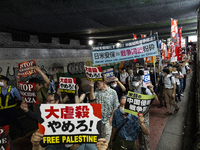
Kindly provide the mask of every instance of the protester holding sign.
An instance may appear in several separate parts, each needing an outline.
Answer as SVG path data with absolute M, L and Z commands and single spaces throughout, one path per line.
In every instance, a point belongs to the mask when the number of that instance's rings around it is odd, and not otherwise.
M 122 96 L 120 100 L 120 107 L 115 111 L 113 115 L 112 128 L 112 132 L 109 144 L 109 149 L 116 150 L 121 150 L 125 149 L 129 150 L 137 150 L 136 141 L 136 140 L 138 137 L 140 131 L 142 130 L 142 131 L 145 135 L 149 135 L 149 133 L 148 128 L 144 125 L 143 120 L 144 122 L 144 118 L 142 114 L 138 117 L 135 116 L 131 114 L 124 112 L 124 109 L 126 101 L 126 96 Z
M 17 105 L 17 103 L 21 103 L 21 97 L 19 92 L 16 87 L 9 85 L 8 84 L 9 78 L 6 77 L 2 75 L 0 75 L 0 126 L 2 126 L 9 125 L 11 120 L 15 126 L 19 129 L 20 129 L 23 137 L 25 134 L 26 133 L 24 128 L 20 121 L 18 119 L 17 114 L 15 110 L 15 108 Z
M 112 126 L 111 128 L 112 116 L 114 111 L 119 105 L 118 97 L 116 91 L 110 88 L 105 81 L 101 81 L 97 81 L 97 88 L 94 93 L 94 82 L 90 82 L 89 85 L 91 86 L 90 95 L 90 100 L 94 102 L 99 103 L 101 104 L 102 116 L 102 128 L 101 133 L 102 131 L 102 137 L 106 139 L 108 142 L 110 139 L 111 132 Z M 104 78 L 102 79 L 104 80 Z
M 43 79 L 45 82 L 43 85 L 43 81 L 42 81 L 38 78 L 33 78 L 29 80 L 29 83 L 36 83 L 37 96 L 38 98 L 39 104 L 43 103 L 43 101 L 44 103 L 49 93 L 48 92 L 49 87 L 50 83 L 49 79 L 41 70 L 38 66 L 35 66 L 34 69 L 41 74 Z
M 153 85 L 149 85 L 149 88 L 144 87 L 141 85 L 142 81 L 140 76 L 134 76 L 133 78 L 133 82 L 134 90 L 132 90 L 136 93 L 148 95 L 156 95 L 153 89 Z M 149 139 L 150 140 L 149 136 L 145 135 L 142 133 L 140 133 L 139 136 L 139 141 L 140 147 L 145 149 L 146 150 L 150 150 L 150 143 Z M 147 112 L 146 110 L 143 115 L 144 115 L 144 123 L 148 128 L 149 126 L 149 112 L 147 108 Z M 158 101 L 157 95 L 155 99 Z

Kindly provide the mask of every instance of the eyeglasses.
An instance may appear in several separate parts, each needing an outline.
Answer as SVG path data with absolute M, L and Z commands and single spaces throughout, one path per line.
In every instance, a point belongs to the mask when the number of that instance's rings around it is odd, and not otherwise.
M 50 99 L 45 101 L 47 102 L 45 103 L 51 103 L 52 101 L 56 101 L 54 99 Z

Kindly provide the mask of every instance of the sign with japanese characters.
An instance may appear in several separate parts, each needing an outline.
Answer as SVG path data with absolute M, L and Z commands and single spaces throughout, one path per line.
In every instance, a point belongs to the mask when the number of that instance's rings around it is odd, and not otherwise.
M 35 60 L 32 60 L 24 62 L 18 64 L 20 76 L 22 77 L 26 77 L 32 75 L 33 74 L 37 74 L 37 72 L 34 68 L 34 66 L 36 66 Z
M 41 104 L 39 108 L 41 115 L 41 120 L 39 124 L 39 132 L 43 134 L 44 134 L 42 142 L 44 144 L 61 144 L 59 143 L 66 144 L 87 143 L 96 143 L 98 139 L 99 137 L 100 139 L 101 121 L 101 104 L 95 104 L 89 103 L 91 104 Z
M 119 62 L 123 61 L 130 60 L 152 56 L 158 55 L 157 40 L 157 34 L 154 34 L 154 35 L 139 39 L 135 40 L 127 41 L 123 43 L 120 44 L 120 46 L 116 46 L 115 44 L 108 45 L 94 46 L 92 47 L 92 51 L 93 65 L 97 65 L 110 63 Z
M 0 127 L 0 150 L 10 150 L 10 144 L 9 129 L 9 125 L 5 125 L 7 126 Z
M 106 78 L 108 83 L 109 82 L 110 82 L 114 80 L 115 79 L 114 72 L 113 68 L 109 68 L 111 69 L 103 70 L 103 74 Z
M 128 93 L 125 106 L 124 111 L 128 113 L 132 114 L 136 116 L 138 116 L 138 113 L 144 113 L 148 111 L 151 103 L 152 101 L 155 97 L 155 95 L 146 95 L 133 92 L 129 91 L 128 92 Z
M 100 67 L 91 67 L 85 66 L 85 73 L 87 80 L 94 81 L 103 81 L 102 70 L 102 68 Z
M 23 82 L 19 82 L 19 91 L 23 101 L 27 103 L 38 103 L 37 95 L 36 90 L 36 83 L 29 83 Z
M 143 86 L 145 87 L 149 86 L 150 82 L 150 77 L 149 70 L 144 70 L 144 79 Z
M 59 88 L 61 92 L 71 93 L 75 93 L 76 79 L 77 78 L 62 77 L 60 77 L 59 80 Z

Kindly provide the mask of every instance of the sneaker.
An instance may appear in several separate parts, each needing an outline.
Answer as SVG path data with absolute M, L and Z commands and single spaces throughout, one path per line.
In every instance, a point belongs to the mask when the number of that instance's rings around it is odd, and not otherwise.
M 185 95 L 181 94 L 182 97 L 185 97 L 183 96 Z
M 178 113 L 178 112 L 180 108 L 174 110 L 174 114 Z

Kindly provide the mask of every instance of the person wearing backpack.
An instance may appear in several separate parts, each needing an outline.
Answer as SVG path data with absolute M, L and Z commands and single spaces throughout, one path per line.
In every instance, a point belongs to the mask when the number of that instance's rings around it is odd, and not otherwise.
M 178 100 L 181 101 L 181 97 L 179 96 L 181 96 L 180 89 L 180 79 L 184 78 L 183 77 L 183 74 L 179 71 L 177 71 L 178 67 L 178 65 L 174 65 L 173 68 L 172 75 L 174 76 L 176 84 L 176 92 L 175 101 L 178 102 Z
M 164 114 L 167 115 L 172 115 L 172 112 L 170 104 L 172 104 L 175 109 L 174 112 L 175 115 L 179 110 L 179 107 L 175 101 L 176 88 L 176 84 L 175 79 L 170 73 L 169 69 L 165 68 L 164 70 L 163 68 L 164 82 L 163 80 L 164 85 L 164 89 L 165 99 L 168 111 Z

